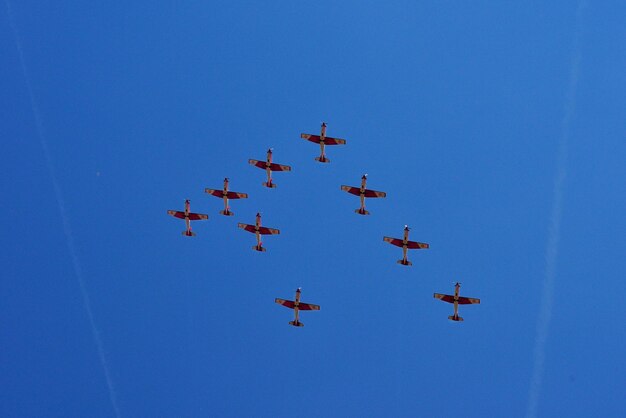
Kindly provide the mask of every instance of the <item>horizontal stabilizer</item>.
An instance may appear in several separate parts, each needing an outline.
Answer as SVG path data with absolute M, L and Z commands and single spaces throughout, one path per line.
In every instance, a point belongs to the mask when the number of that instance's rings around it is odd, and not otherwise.
M 452 316 L 448 316 L 448 320 L 449 319 L 453 321 L 461 322 L 465 320 L 462 317 L 458 316 L 450 315 Z
M 219 213 L 226 216 L 232 216 L 235 214 L 232 211 L 228 210 L 221 210 Z
M 277 186 L 276 184 L 272 182 L 270 182 L 272 183 L 264 182 L 261 184 L 265 187 L 272 188 L 276 188 Z
M 326 157 L 318 156 L 320 157 L 315 157 L 315 160 L 322 163 L 330 163 L 330 159 Z
M 363 215 L 370 215 L 370 212 L 364 209 L 358 208 L 360 209 L 355 209 L 355 213 L 357 213 Z
M 299 327 L 303 327 L 305 325 L 301 322 L 299 321 L 290 321 L 289 324 L 293 326 Z
M 403 265 L 407 266 L 411 266 L 414 264 L 411 261 L 407 260 L 406 261 L 401 259 L 402 260 L 398 260 L 397 263 Z
M 252 247 L 252 249 L 260 252 L 266 252 L 266 248 L 261 246 L 256 246 L 256 245 Z
M 182 235 L 185 236 L 196 236 L 196 233 L 191 231 L 185 231 L 187 230 L 183 231 L 182 230 Z

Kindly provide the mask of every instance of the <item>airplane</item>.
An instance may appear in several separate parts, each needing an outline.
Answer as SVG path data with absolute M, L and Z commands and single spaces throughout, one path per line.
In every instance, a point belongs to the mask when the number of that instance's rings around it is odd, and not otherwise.
M 463 318 L 458 315 L 458 304 L 480 304 L 480 299 L 475 298 L 463 297 L 459 296 L 461 283 L 457 282 L 455 284 L 455 291 L 454 295 L 449 295 L 434 293 L 434 298 L 439 299 L 445 302 L 452 303 L 454 304 L 454 314 L 447 318 L 454 321 L 463 321 Z
M 320 156 L 315 158 L 315 160 L 324 163 L 328 163 L 331 161 L 325 155 L 325 145 L 342 145 L 346 144 L 346 140 L 337 138 L 327 137 L 326 134 L 326 128 L 327 126 L 325 122 L 322 122 L 320 135 L 301 134 L 301 138 L 315 143 L 320 144 L 321 154 Z
M 271 175 L 272 171 L 291 171 L 291 167 L 289 166 L 272 163 L 272 147 L 267 152 L 267 158 L 265 162 L 253 159 L 249 159 L 248 163 L 262 169 L 265 169 L 267 174 L 267 182 L 263 182 L 262 185 L 269 188 L 275 188 L 276 184 L 272 182 L 272 177 Z
M 227 216 L 232 216 L 235 214 L 230 211 L 228 204 L 228 199 L 235 199 L 248 198 L 248 194 L 236 192 L 228 191 L 228 187 L 229 179 L 225 177 L 224 182 L 223 190 L 219 190 L 207 188 L 205 188 L 205 192 L 219 198 L 223 198 L 224 204 L 224 210 L 220 211 L 220 214 Z
M 169 210 L 166 212 L 170 215 L 180 219 L 184 219 L 186 223 L 186 230 L 182 232 L 182 235 L 189 236 L 193 236 L 197 235 L 191 229 L 190 221 L 201 220 L 207 220 L 209 216 L 205 214 L 191 213 L 190 210 L 190 200 L 186 198 L 185 203 L 185 208 L 184 212 L 172 210 Z
M 407 249 L 428 249 L 430 244 L 418 242 L 408 240 L 410 228 L 406 224 L 404 230 L 404 235 L 403 239 L 392 238 L 384 236 L 382 240 L 398 247 L 402 247 L 403 251 L 403 258 L 397 261 L 397 263 L 407 266 L 412 265 L 412 262 L 407 259 Z
M 282 305 L 286 307 L 294 310 L 295 316 L 295 320 L 289 322 L 290 325 L 299 327 L 303 327 L 305 325 L 299 321 L 299 310 L 320 310 L 320 306 L 308 303 L 300 302 L 301 288 L 297 288 L 295 296 L 295 301 L 287 300 L 276 298 L 275 303 Z
M 355 212 L 362 215 L 368 215 L 371 213 L 365 209 L 364 200 L 366 198 L 382 198 L 386 197 L 386 193 L 369 189 L 366 189 L 367 174 L 364 174 L 361 179 L 362 180 L 360 188 L 356 187 L 342 185 L 341 190 L 345 191 L 354 195 L 360 196 L 360 200 L 361 204 L 360 208 L 356 209 L 355 208 Z
M 266 248 L 262 246 L 260 235 L 275 235 L 280 234 L 280 230 L 261 226 L 261 214 L 257 212 L 255 225 L 246 224 L 242 223 L 238 223 L 238 227 L 255 234 L 257 241 L 257 245 L 252 247 L 255 251 L 265 252 Z

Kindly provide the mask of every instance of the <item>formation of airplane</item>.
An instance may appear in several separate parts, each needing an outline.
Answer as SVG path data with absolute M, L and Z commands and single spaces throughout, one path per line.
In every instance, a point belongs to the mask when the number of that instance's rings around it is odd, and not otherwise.
M 366 188 L 367 174 L 364 174 L 361 179 L 361 187 L 355 187 L 342 185 L 341 190 L 345 191 L 351 194 L 356 195 L 360 197 L 360 208 L 356 209 L 355 208 L 355 212 L 362 215 L 368 215 L 371 213 L 365 209 L 365 198 L 382 198 L 386 197 L 386 193 L 384 192 L 372 190 Z
M 463 297 L 459 296 L 461 283 L 456 282 L 454 295 L 448 295 L 444 294 L 434 293 L 434 298 L 441 300 L 448 303 L 452 303 L 454 306 L 454 314 L 447 318 L 454 321 L 463 321 L 463 318 L 458 315 L 458 304 L 480 304 L 480 299 L 475 298 Z
M 408 266 L 412 266 L 412 262 L 408 260 L 407 255 L 407 249 L 428 249 L 430 244 L 413 241 L 409 241 L 409 234 L 410 228 L 406 224 L 404 230 L 404 235 L 402 239 L 387 237 L 383 237 L 383 241 L 387 242 L 398 247 L 402 247 L 403 251 L 403 258 L 396 263 Z
M 262 161 L 251 159 L 247 162 L 252 165 L 262 169 L 266 170 L 267 178 L 267 182 L 263 182 L 262 185 L 269 188 L 275 188 L 276 184 L 272 180 L 272 171 L 291 171 L 291 167 L 286 165 L 277 164 L 272 162 L 272 147 L 267 152 L 266 162 Z
M 365 198 L 386 198 L 386 192 L 367 189 L 367 173 L 361 177 L 361 186 L 357 187 L 342 185 L 341 190 L 360 197 L 360 207 L 354 211 L 361 215 L 370 215 L 365 206 Z M 409 240 L 409 227 L 405 225 L 403 239 L 384 236 L 383 241 L 402 248 L 404 256 L 396 263 L 410 267 L 413 263 L 407 259 L 407 253 L 409 249 L 429 249 L 429 244 Z M 314 159 L 322 163 L 329 163 L 330 159 L 325 156 L 325 145 L 346 145 L 346 140 L 326 136 L 326 123 L 322 123 L 320 135 L 301 134 L 301 138 L 320 145 L 320 156 Z M 261 235 L 279 235 L 281 230 L 262 226 L 260 213 L 256 213 L 255 224 L 238 223 L 238 227 L 255 235 L 257 243 L 252 249 L 261 252 L 267 252 L 261 240 Z M 454 295 L 434 293 L 435 298 L 454 305 L 454 314 L 448 317 L 452 321 L 460 322 L 464 319 L 458 315 L 458 304 L 480 304 L 480 299 L 459 296 L 461 283 L 456 282 Z M 234 216 L 229 206 L 229 200 L 248 198 L 248 193 L 229 191 L 229 179 L 225 178 L 222 190 L 206 188 L 205 193 L 223 199 L 224 209 L 219 212 L 225 216 Z M 263 187 L 275 188 L 276 184 L 272 180 L 272 171 L 291 171 L 291 167 L 272 162 L 272 147 L 267 152 L 266 161 L 249 159 L 249 164 L 265 170 L 267 175 L 267 181 L 262 183 Z M 275 303 L 279 304 L 294 310 L 295 319 L 288 323 L 296 327 L 304 327 L 303 323 L 299 321 L 299 311 L 304 310 L 320 310 L 320 306 L 300 301 L 301 289 L 297 288 L 294 301 L 275 298 Z M 185 220 L 186 228 L 182 235 L 191 237 L 197 235 L 191 229 L 191 221 L 208 220 L 208 215 L 190 212 L 190 200 L 186 199 L 184 211 L 168 210 L 168 214 L 174 217 Z
M 228 203 L 229 199 L 239 199 L 248 198 L 248 194 L 244 193 L 229 191 L 228 189 L 229 179 L 225 177 L 224 182 L 223 189 L 221 190 L 205 188 L 205 193 L 210 194 L 216 197 L 223 199 L 224 205 L 224 210 L 220 211 L 220 214 L 227 216 L 233 216 L 235 213 L 231 212 Z
M 280 230 L 272 228 L 264 227 L 261 224 L 261 214 L 257 212 L 255 225 L 240 223 L 238 223 L 238 227 L 255 234 L 257 241 L 257 245 L 252 247 L 255 251 L 265 252 L 266 248 L 262 246 L 260 235 L 275 235 L 280 234 Z
M 325 154 L 325 145 L 345 145 L 347 140 L 336 138 L 326 136 L 326 129 L 327 125 L 324 121 L 321 126 L 321 131 L 320 135 L 304 134 L 306 133 L 301 134 L 301 138 L 320 145 L 320 149 L 321 153 L 320 156 L 315 158 L 315 160 L 324 163 L 330 163 L 330 159 L 327 158 Z
M 184 211 L 167 210 L 167 213 L 172 216 L 180 219 L 184 219 L 186 224 L 186 230 L 182 232 L 182 235 L 189 236 L 195 236 L 196 234 L 192 231 L 190 221 L 201 220 L 207 220 L 209 215 L 194 213 L 190 212 L 190 201 L 188 198 L 185 202 L 185 207 Z
M 279 304 L 286 307 L 294 310 L 295 320 L 289 322 L 290 325 L 298 327 L 302 327 L 305 325 L 299 321 L 299 310 L 320 310 L 320 306 L 318 305 L 300 302 L 301 288 L 297 288 L 294 301 L 277 298 L 275 299 L 275 303 Z

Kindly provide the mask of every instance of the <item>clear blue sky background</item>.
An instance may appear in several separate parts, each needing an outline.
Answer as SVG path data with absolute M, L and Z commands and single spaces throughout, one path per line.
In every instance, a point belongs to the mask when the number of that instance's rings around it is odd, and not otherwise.
M 508 416 L 626 417 L 626 328 L 624 324 L 626 205 L 626 3 L 592 1 L 578 13 L 575 2 L 401 1 L 394 2 L 330 1 L 217 2 L 160 1 L 111 2 L 4 0 L 0 17 L 1 230 L 0 242 L 0 416 L 128 417 L 235 416 L 503 417 Z M 559 199 L 561 208 L 547 339 L 535 349 L 545 285 L 552 209 Z M 328 134 L 348 139 L 347 146 L 329 148 L 330 165 L 316 164 L 317 147 L 299 138 L 301 132 L 318 133 L 321 120 L 329 123 Z M 402 250 L 382 242 L 383 235 L 401 236 L 404 223 L 412 226 L 412 238 L 431 243 L 431 249 L 410 254 L 414 267 L 397 266 Z M 369 187 L 389 193 L 386 199 L 368 201 L 369 217 L 355 215 L 358 199 L 339 190 L 341 184 L 358 185 L 361 174 L 369 173 Z M 462 281 L 462 294 L 483 299 L 480 306 L 462 306 L 463 324 L 446 320 L 453 307 L 433 299 L 432 292 L 452 293 L 454 281 Z M 304 301 L 321 304 L 321 312 L 304 312 L 302 330 L 287 326 L 293 312 L 272 303 L 275 297 L 288 298 L 302 285 Z M 266 238 L 267 253 L 252 252 L 254 237 L 236 228 L 236 222 L 253 222 L 256 211 L 263 211 L 265 225 L 282 229 L 280 236 Z M 271 145 L 276 162 L 293 165 L 293 172 L 276 174 L 277 190 L 262 189 L 263 172 L 246 164 L 248 158 L 262 159 Z M 205 187 L 219 188 L 227 175 L 233 190 L 250 193 L 250 199 L 233 203 L 234 218 L 220 217 L 221 201 L 202 193 Z M 182 237 L 183 223 L 166 215 L 166 209 L 182 209 L 185 197 L 210 220 L 194 224 L 197 238 Z M 564 144 L 562 200 L 554 193 L 560 143 Z M 540 376 L 536 408 L 531 407 L 533 372 Z M 95 332 L 81 290 L 81 279 L 88 296 Z

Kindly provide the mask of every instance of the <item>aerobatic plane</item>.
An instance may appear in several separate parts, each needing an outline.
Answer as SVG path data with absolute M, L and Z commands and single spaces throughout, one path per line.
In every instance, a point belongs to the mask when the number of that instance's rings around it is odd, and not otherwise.
M 418 242 L 408 240 L 410 228 L 406 224 L 404 230 L 404 235 L 403 239 L 384 237 L 383 240 L 395 246 L 402 247 L 403 251 L 403 258 L 397 261 L 397 263 L 407 266 L 412 265 L 412 262 L 407 259 L 407 249 L 428 249 L 430 244 Z
M 326 134 L 326 129 L 327 125 L 324 121 L 321 126 L 321 131 L 320 135 L 305 134 L 301 134 L 301 138 L 320 145 L 321 152 L 320 156 L 315 158 L 315 160 L 324 163 L 329 163 L 330 159 L 327 158 L 325 154 L 325 145 L 342 145 L 346 144 L 346 140 L 337 138 L 327 137 Z
M 220 214 L 227 216 L 233 216 L 235 213 L 231 212 L 228 203 L 228 199 L 239 199 L 248 198 L 248 194 L 230 191 L 228 189 L 229 179 L 225 177 L 224 181 L 224 185 L 222 190 L 213 189 L 205 188 L 205 192 L 219 198 L 222 198 L 224 202 L 224 210 L 220 211 Z
M 238 227 L 255 234 L 257 241 L 257 245 L 252 247 L 255 251 L 265 252 L 266 248 L 262 246 L 260 235 L 275 235 L 280 234 L 280 230 L 261 226 L 261 214 L 257 212 L 255 225 L 246 224 L 242 223 L 238 223 Z
M 190 221 L 201 220 L 207 220 L 209 216 L 205 214 L 191 213 L 190 210 L 190 201 L 188 198 L 185 202 L 185 208 L 184 212 L 181 211 L 169 210 L 166 212 L 170 215 L 180 219 L 184 219 L 186 223 L 186 230 L 182 232 L 182 235 L 189 236 L 193 236 L 197 235 L 191 229 Z
M 300 302 L 301 288 L 297 288 L 295 296 L 295 301 L 287 300 L 276 298 L 275 303 L 282 305 L 286 307 L 294 310 L 295 320 L 289 322 L 290 325 L 298 327 L 302 327 L 305 325 L 299 321 L 299 310 L 320 310 L 320 306 L 308 303 Z
M 461 283 L 457 282 L 455 285 L 455 291 L 454 295 L 449 295 L 434 293 L 434 298 L 439 299 L 445 302 L 452 303 L 454 304 L 454 314 L 447 318 L 454 321 L 463 321 L 463 318 L 458 315 L 458 304 L 480 304 L 480 299 L 475 298 L 463 297 L 459 296 Z
M 362 215 L 368 215 L 371 213 L 365 209 L 365 198 L 382 198 L 386 197 L 386 193 L 384 192 L 372 190 L 366 188 L 367 174 L 364 174 L 361 179 L 361 184 L 360 188 L 356 187 L 341 185 L 341 190 L 345 191 L 352 194 L 360 197 L 360 208 L 356 209 L 355 208 L 355 212 Z
M 283 165 L 272 163 L 272 147 L 267 152 L 267 157 L 266 162 L 252 159 L 249 159 L 249 164 L 253 165 L 259 168 L 266 170 L 267 176 L 267 182 L 263 182 L 262 185 L 269 188 L 275 188 L 276 184 L 272 180 L 272 171 L 291 171 L 291 166 Z

